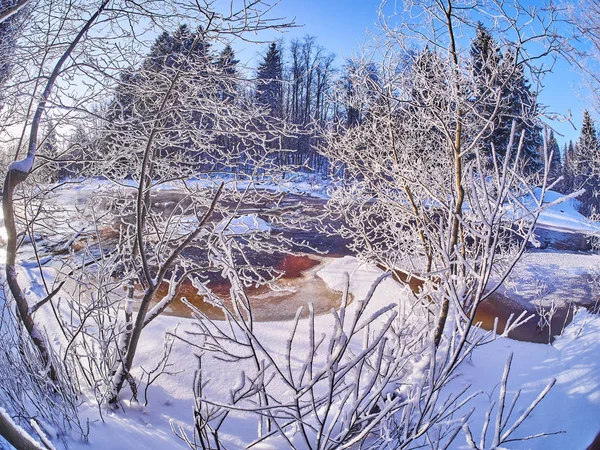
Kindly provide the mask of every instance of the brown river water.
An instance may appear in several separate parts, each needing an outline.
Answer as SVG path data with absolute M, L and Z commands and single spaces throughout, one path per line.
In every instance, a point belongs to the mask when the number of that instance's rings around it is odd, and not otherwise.
M 323 258 L 315 256 L 283 254 L 275 268 L 285 274 L 274 283 L 272 288 L 266 285 L 247 288 L 247 293 L 250 300 L 254 320 L 260 322 L 293 320 L 300 306 L 304 308 L 301 317 L 308 317 L 308 304 L 312 303 L 316 315 L 325 314 L 340 307 L 342 293 L 331 291 L 323 280 L 316 275 L 322 264 Z M 184 298 L 209 318 L 217 320 L 226 318 L 223 309 L 208 302 L 203 295 L 199 294 L 191 282 L 185 282 L 181 288 L 175 300 L 166 311 L 167 314 L 188 318 L 191 314 L 191 309 L 180 300 Z M 230 283 L 226 280 L 210 281 L 209 288 L 223 300 L 225 306 L 231 311 Z M 167 292 L 167 285 L 159 287 L 158 297 L 162 298 Z
M 332 258 L 313 255 L 289 255 L 282 255 L 276 267 L 285 274 L 275 283 L 275 291 L 268 286 L 250 287 L 247 292 L 250 299 L 254 316 L 256 321 L 270 321 L 293 320 L 299 307 L 304 307 L 302 316 L 307 317 L 308 303 L 312 303 L 316 314 L 325 314 L 341 305 L 341 293 L 332 291 L 316 274 L 321 266 Z M 550 326 L 540 326 L 540 314 L 536 309 L 527 304 L 527 297 L 518 302 L 497 291 L 481 303 L 476 314 L 475 320 L 484 330 L 493 330 L 497 319 L 497 333 L 502 334 L 510 317 L 517 318 L 525 309 L 528 316 L 533 316 L 528 321 L 508 333 L 508 338 L 535 343 L 548 343 L 553 341 L 553 335 L 558 334 L 572 319 L 573 308 L 566 306 L 559 307 L 551 317 Z M 191 314 L 190 308 L 179 300 L 183 297 L 210 318 L 219 320 L 225 317 L 222 309 L 206 301 L 191 284 L 191 282 L 183 285 L 177 298 L 165 313 L 188 318 Z M 231 306 L 229 294 L 230 285 L 226 280 L 211 282 L 208 287 L 223 300 L 227 308 Z M 422 283 L 415 277 L 411 277 L 410 282 L 411 289 L 418 291 Z M 394 278 L 398 281 L 406 282 L 406 275 L 399 271 Z M 166 294 L 166 285 L 159 290 L 159 299 Z M 583 306 L 592 307 L 592 304 L 578 303 Z M 582 284 L 588 284 L 582 275 Z

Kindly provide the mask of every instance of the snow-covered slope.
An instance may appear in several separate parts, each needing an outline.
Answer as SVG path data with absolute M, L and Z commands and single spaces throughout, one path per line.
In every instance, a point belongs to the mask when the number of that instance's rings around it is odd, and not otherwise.
M 600 224 L 589 220 L 576 210 L 577 200 L 573 199 L 569 199 L 562 202 L 554 204 L 550 206 L 542 211 L 537 222 L 537 227 L 558 231 L 575 233 L 574 232 L 594 234 L 600 234 Z M 544 198 L 544 204 L 551 204 L 559 201 L 565 195 L 552 191 L 548 191 Z

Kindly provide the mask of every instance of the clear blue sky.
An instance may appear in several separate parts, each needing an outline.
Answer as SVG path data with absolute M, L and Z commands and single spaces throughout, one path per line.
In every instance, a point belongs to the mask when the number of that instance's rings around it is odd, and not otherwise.
M 367 41 L 366 34 L 367 30 L 375 30 L 380 0 L 283 0 L 275 7 L 273 15 L 294 20 L 299 27 L 283 33 L 273 33 L 263 36 L 269 39 L 277 39 L 282 36 L 286 41 L 306 35 L 316 36 L 318 45 L 337 55 L 336 64 L 341 66 L 343 59 L 357 52 L 363 43 Z M 548 122 L 561 136 L 556 136 L 560 146 L 570 139 L 577 141 L 583 111 L 587 106 L 588 99 L 583 98 L 580 76 L 564 61 L 559 61 L 555 66 L 553 72 L 546 75 L 543 82 L 543 88 L 538 101 L 548 107 L 547 111 L 567 116 L 571 110 L 573 123 L 577 130 L 571 124 L 552 121 Z M 252 63 L 259 51 L 256 46 L 241 46 L 243 50 L 239 55 L 243 63 Z M 542 1 L 526 0 L 530 4 L 541 5 Z M 394 0 L 390 0 L 388 7 L 393 8 Z M 398 0 L 398 7 L 401 8 L 401 0 Z

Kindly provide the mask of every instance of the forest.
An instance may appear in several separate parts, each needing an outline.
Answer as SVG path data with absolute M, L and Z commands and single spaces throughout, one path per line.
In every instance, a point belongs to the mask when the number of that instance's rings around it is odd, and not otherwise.
M 378 17 L 366 44 L 350 56 L 335 55 L 283 13 L 286 0 L 0 0 L 0 171 L 3 212 L 0 233 L 0 449 L 372 449 L 600 449 L 600 253 L 600 132 L 595 123 L 599 98 L 600 5 L 598 1 L 415 0 L 373 2 Z M 557 112 L 540 100 L 548 77 L 562 77 L 565 64 L 583 80 L 578 93 L 586 105 L 577 124 L 568 108 Z M 570 123 L 578 138 L 562 136 L 555 123 Z

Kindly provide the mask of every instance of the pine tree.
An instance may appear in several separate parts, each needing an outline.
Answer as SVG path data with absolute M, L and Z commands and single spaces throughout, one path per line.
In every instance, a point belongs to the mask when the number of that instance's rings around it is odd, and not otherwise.
M 500 50 L 495 40 L 489 31 L 482 22 L 478 22 L 476 29 L 476 36 L 471 46 L 470 53 L 474 74 L 476 78 L 484 80 L 483 84 L 489 86 L 499 84 L 493 79 L 497 78 L 496 70 L 502 58 Z
M 169 134 L 173 139 L 165 138 L 170 144 L 161 146 L 159 153 L 163 156 L 170 155 L 185 158 L 192 164 L 197 164 L 201 156 L 189 138 L 181 136 L 178 123 L 199 129 L 213 130 L 214 115 L 183 106 L 179 109 L 176 104 L 180 99 L 200 99 L 223 100 L 227 76 L 219 77 L 217 66 L 218 62 L 209 51 L 211 46 L 206 40 L 202 27 L 193 31 L 184 23 L 172 32 L 164 32 L 158 36 L 140 67 L 133 67 L 122 72 L 112 100 L 107 109 L 108 130 L 102 142 L 103 148 L 118 147 L 125 149 L 137 147 L 131 138 L 133 129 L 138 137 L 145 133 L 148 121 L 153 119 L 158 114 L 166 114 L 162 125 L 165 129 L 163 137 Z M 173 97 L 172 113 L 160 112 L 161 103 L 153 92 L 164 90 L 174 77 L 175 73 L 181 75 L 176 78 L 178 95 Z M 114 162 L 112 169 L 114 176 L 128 176 L 127 158 L 126 157 Z M 233 95 L 235 90 L 230 83 L 227 87 L 227 95 Z M 232 59 L 226 73 L 230 71 L 237 61 Z
M 576 173 L 576 183 L 580 184 L 585 182 L 592 175 L 591 166 L 591 162 L 597 158 L 598 154 L 598 140 L 595 125 L 588 110 L 584 110 L 583 119 L 580 137 L 575 147 L 574 166 Z
M 563 176 L 562 188 L 562 192 L 566 194 L 573 192 L 574 188 L 574 172 L 573 168 L 574 150 L 574 146 L 572 141 L 569 141 L 569 145 L 565 144 L 563 154 L 564 152 L 564 159 L 562 168 L 563 170 L 562 174 Z
M 271 116 L 281 118 L 282 116 L 282 70 L 281 53 L 276 43 L 271 43 L 267 52 L 257 70 L 257 81 L 256 96 L 258 103 L 270 109 Z
M 160 71 L 173 68 L 184 69 L 189 68 L 190 64 L 182 66 L 184 58 L 197 66 L 199 62 L 206 63 L 210 63 L 210 44 L 204 38 L 202 28 L 198 28 L 193 34 L 186 24 L 181 24 L 177 30 L 172 33 L 165 31 L 156 39 L 151 48 L 149 54 L 144 63 L 145 68 Z
M 524 158 L 525 170 L 526 173 L 531 173 L 539 171 L 543 164 L 540 150 L 543 144 L 542 129 L 537 120 L 539 113 L 539 107 L 537 101 L 537 95 L 532 92 L 530 84 L 524 73 L 524 66 L 521 64 L 514 65 L 514 61 L 515 55 L 509 53 L 505 58 L 511 68 L 515 68 L 510 73 L 510 77 L 505 89 L 505 95 L 507 106 L 507 113 L 503 117 L 505 125 L 511 125 L 513 119 L 516 120 L 516 132 L 515 139 L 519 139 L 524 132 L 523 147 L 521 151 Z
M 216 62 L 217 67 L 221 69 L 223 73 L 230 75 L 235 75 L 237 72 L 237 65 L 240 61 L 235 59 L 235 54 L 232 46 L 228 44 L 224 49 L 220 52 Z
M 496 107 L 496 94 L 502 83 L 500 71 L 502 55 L 495 40 L 489 31 L 482 23 L 478 21 L 476 32 L 476 36 L 471 45 L 470 54 L 474 83 L 472 100 L 474 105 L 475 114 L 487 121 L 492 115 Z M 492 144 L 498 154 L 503 155 L 509 140 L 510 132 L 510 124 L 506 124 L 506 117 L 502 113 L 507 111 L 505 101 L 501 106 L 501 112 L 489 126 L 487 133 L 483 138 L 483 146 L 491 156 L 492 152 Z
M 218 71 L 224 75 L 220 80 L 219 85 L 218 99 L 225 101 L 232 101 L 235 97 L 237 89 L 235 81 L 235 76 L 237 73 L 237 65 L 239 61 L 235 59 L 235 54 L 231 45 L 227 45 L 219 54 L 215 63 Z

